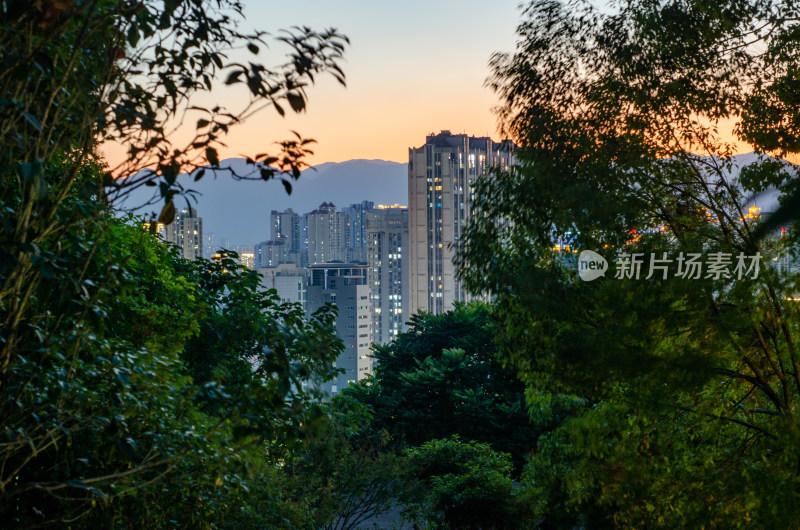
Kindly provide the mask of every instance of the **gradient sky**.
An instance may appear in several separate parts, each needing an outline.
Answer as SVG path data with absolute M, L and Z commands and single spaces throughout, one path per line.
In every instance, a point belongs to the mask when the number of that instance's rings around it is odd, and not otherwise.
M 496 137 L 496 120 L 491 110 L 498 100 L 483 84 L 489 72 L 487 64 L 494 51 L 512 51 L 515 41 L 515 29 L 520 19 L 519 0 L 414 0 L 399 2 L 384 0 L 303 0 L 288 2 L 251 1 L 246 3 L 246 22 L 248 26 L 272 32 L 292 25 L 307 25 L 316 29 L 335 27 L 350 38 L 351 46 L 346 50 L 343 68 L 347 77 L 347 88 L 343 87 L 331 78 L 326 78 L 309 90 L 309 106 L 306 114 L 282 119 L 270 110 L 231 134 L 228 144 L 244 152 L 259 149 L 258 141 L 274 141 L 292 128 L 320 142 L 314 148 L 316 162 L 339 161 L 357 158 L 374 158 L 403 162 L 408 160 L 407 148 L 424 144 L 426 134 L 443 129 Z
M 259 29 L 273 33 L 282 28 L 304 24 L 318 30 L 333 27 L 347 35 L 351 42 L 342 65 L 347 78 L 347 87 L 343 87 L 331 78 L 324 78 L 308 90 L 309 104 L 306 113 L 282 118 L 271 109 L 267 109 L 234 129 L 225 141 L 230 149 L 221 152 L 222 158 L 277 150 L 272 142 L 289 137 L 291 129 L 318 141 L 312 163 L 333 162 L 362 158 L 407 162 L 408 148 L 423 145 L 427 134 L 445 129 L 498 139 L 496 119 L 491 110 L 499 100 L 483 84 L 489 73 L 488 62 L 494 51 L 512 51 L 515 43 L 515 29 L 520 20 L 519 0 L 409 0 L 402 2 L 383 0 L 298 0 L 279 2 L 245 0 L 245 29 Z M 219 102 L 233 109 L 237 101 L 247 101 L 245 93 L 221 89 L 209 96 L 201 95 L 195 103 L 210 104 Z M 279 63 L 284 49 L 275 42 L 268 53 L 258 55 L 267 65 Z M 107 146 L 103 151 L 111 161 L 120 156 L 119 150 Z M 243 52 L 242 59 L 248 60 L 253 57 Z
M 347 87 L 343 87 L 331 77 L 318 78 L 316 85 L 309 88 L 307 112 L 297 115 L 287 108 L 287 116 L 283 118 L 271 109 L 266 109 L 233 129 L 224 141 L 229 147 L 220 151 L 221 159 L 277 151 L 274 141 L 291 138 L 291 129 L 317 141 L 310 163 L 335 162 L 361 158 L 408 162 L 408 148 L 424 144 L 425 136 L 443 129 L 498 139 L 496 117 L 491 110 L 499 102 L 494 93 L 483 85 L 489 73 L 488 62 L 494 51 L 514 51 L 517 26 L 521 19 L 520 0 L 408 0 L 402 3 L 383 0 L 297 0 L 278 2 L 243 0 L 245 7 L 243 30 L 259 29 L 274 34 L 280 29 L 303 25 L 320 30 L 333 27 L 351 38 L 342 66 L 347 78 Z M 210 107 L 219 104 L 233 110 L 247 103 L 247 89 L 222 86 L 210 94 L 197 94 L 191 103 Z M 286 49 L 274 41 L 269 49 L 259 54 L 256 60 L 270 66 L 282 63 Z M 106 145 L 102 151 L 113 165 L 125 155 L 119 147 Z M 231 59 L 249 61 L 254 57 L 243 49 L 231 53 Z M 728 131 L 733 123 L 721 123 L 720 127 L 727 141 L 735 141 Z M 749 146 L 736 141 L 739 153 L 749 151 Z

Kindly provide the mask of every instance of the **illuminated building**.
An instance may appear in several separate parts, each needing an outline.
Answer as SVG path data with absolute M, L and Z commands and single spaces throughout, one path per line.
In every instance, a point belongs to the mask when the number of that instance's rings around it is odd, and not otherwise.
M 367 214 L 375 209 L 374 201 L 363 201 L 360 203 L 351 205 L 340 210 L 348 216 L 347 221 L 347 261 L 354 263 L 367 263 L 367 243 L 366 222 Z
M 291 263 L 292 261 L 289 256 L 288 247 L 285 240 L 272 240 L 259 243 L 254 246 L 254 264 L 255 268 L 275 267 L 282 263 Z
M 448 130 L 438 134 L 427 136 L 425 146 L 409 149 L 409 306 L 411 313 L 422 311 L 439 314 L 452 308 L 454 302 L 474 299 L 457 279 L 453 260 L 455 249 L 467 221 L 472 215 L 472 186 L 479 177 L 487 175 L 492 166 L 506 168 L 514 163 L 513 145 L 509 142 L 497 143 L 490 138 L 451 134 Z
M 302 267 L 306 264 L 301 251 L 302 244 L 300 216 L 290 208 L 285 211 L 281 212 L 272 209 L 270 215 L 270 241 L 282 241 L 284 246 L 282 250 L 281 262 L 292 263 Z
M 249 269 L 255 269 L 254 260 L 254 252 L 240 252 L 239 255 L 239 263 L 248 268 Z
M 348 237 L 347 214 L 338 211 L 333 203 L 323 202 L 317 209 L 307 214 L 307 238 L 308 264 L 336 262 L 343 262 L 347 260 Z
M 396 338 L 397 334 L 406 329 L 406 324 L 409 319 L 408 272 L 408 209 L 397 204 L 397 208 L 382 208 L 366 213 L 367 260 L 369 268 L 368 277 L 372 307 L 373 340 L 377 343 L 386 343 Z
M 203 219 L 197 216 L 197 211 L 193 208 L 183 208 L 176 216 L 172 223 L 165 226 L 163 232 L 165 240 L 178 246 L 182 258 L 193 260 L 203 257 L 203 248 L 204 244 L 203 233 Z
M 204 244 L 204 257 L 212 257 L 219 248 L 216 245 L 216 238 L 214 232 L 210 233 L 205 233 L 203 238 Z
M 154 231 L 154 233 L 164 238 L 164 233 L 165 225 L 162 223 L 156 223 L 156 227 Z M 151 223 L 149 222 L 145 222 L 142 224 L 142 228 L 147 231 L 149 231 L 151 227 Z

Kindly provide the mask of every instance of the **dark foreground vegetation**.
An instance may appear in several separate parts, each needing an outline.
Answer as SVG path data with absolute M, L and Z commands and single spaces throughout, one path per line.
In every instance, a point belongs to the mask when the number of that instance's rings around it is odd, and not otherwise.
M 375 346 L 375 375 L 323 401 L 312 383 L 330 378 L 342 344 L 334 335 L 334 308 L 308 315 L 260 287 L 259 277 L 225 252 L 217 260 L 186 261 L 113 206 L 137 187 L 150 186 L 160 213 L 148 219 L 151 229 L 174 218 L 176 203 L 191 195 L 190 182 L 219 166 L 217 151 L 228 129 L 264 105 L 281 114 L 306 108 L 306 87 L 325 74 L 345 82 L 339 65 L 347 39 L 336 32 L 300 28 L 273 36 L 238 32 L 238 1 L 8 1 L 0 4 L 0 517 L 3 528 L 353 528 L 390 509 L 427 528 L 721 527 L 794 528 L 800 526 L 800 353 L 798 349 L 798 167 L 767 155 L 794 159 L 799 137 L 800 8 L 790 1 L 623 1 L 597 12 L 582 2 L 533 1 L 524 14 L 516 53 L 493 58 L 491 83 L 501 97 L 501 125 L 519 146 L 519 166 L 477 181 L 473 196 L 477 213 L 459 246 L 461 277 L 473 292 L 491 292 L 493 303 L 460 305 L 444 315 L 419 314 L 393 343 Z M 298 135 L 251 159 L 253 173 L 236 177 L 280 180 L 287 191 L 300 173 L 311 141 Z M 619 252 L 673 259 L 663 272 L 614 278 L 615 258 Z M 190 107 L 189 97 L 222 82 L 242 91 L 240 108 Z M 732 148 L 714 126 L 722 118 L 733 118 L 736 134 L 763 155 L 733 172 Z M 598 251 L 611 263 L 607 277 L 584 283 L 576 275 L 577 248 Z M 731 260 L 730 274 L 680 275 L 680 254 Z M 232 58 L 235 46 L 255 60 L 267 42 L 288 49 L 286 64 L 269 67 Z M 104 140 L 122 143 L 129 156 L 117 167 L 106 167 L 96 154 Z M 769 216 L 746 208 L 753 195 L 780 190 L 782 203 Z M 174 145 L 168 130 L 178 120 L 196 125 L 196 135 L 183 145 Z M 738 256 L 761 256 L 758 274 L 736 274 Z

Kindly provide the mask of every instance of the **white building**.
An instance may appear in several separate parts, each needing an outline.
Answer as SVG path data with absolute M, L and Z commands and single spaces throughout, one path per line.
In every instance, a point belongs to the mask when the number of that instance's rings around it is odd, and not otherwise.
M 348 236 L 347 215 L 337 211 L 335 205 L 331 203 L 323 202 L 317 209 L 307 214 L 307 236 L 308 260 L 309 264 L 336 262 L 343 262 L 347 261 Z
M 172 223 L 165 226 L 163 230 L 163 235 L 165 240 L 178 246 L 180 250 L 180 254 L 182 258 L 192 260 L 203 257 L 204 238 L 203 237 L 203 223 L 202 218 L 198 217 L 195 208 L 183 208 L 176 216 Z
M 496 143 L 489 138 L 450 134 L 447 130 L 438 134 L 427 136 L 425 146 L 409 149 L 409 292 L 411 313 L 423 311 L 439 314 L 452 308 L 454 302 L 473 299 L 457 279 L 453 258 L 457 244 L 467 220 L 472 216 L 472 186 L 479 177 L 486 175 L 493 166 L 505 168 L 514 163 L 513 143 Z
M 283 302 L 298 303 L 305 304 L 306 296 L 307 272 L 293 264 L 281 264 L 273 267 L 259 268 L 257 270 L 262 276 L 261 285 L 267 289 L 275 289 L 282 303 Z

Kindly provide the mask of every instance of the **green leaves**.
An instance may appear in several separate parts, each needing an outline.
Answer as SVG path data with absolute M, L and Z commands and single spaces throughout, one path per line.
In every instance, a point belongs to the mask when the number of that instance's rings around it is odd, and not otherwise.
M 493 451 L 490 445 L 472 442 L 462 442 L 456 437 L 429 441 L 417 448 L 411 448 L 405 452 L 411 469 L 407 472 L 421 482 L 419 503 L 424 507 L 426 518 L 450 528 L 502 528 L 512 526 L 523 527 L 526 521 L 517 510 L 510 474 L 512 468 L 509 455 Z
M 540 438 L 527 478 L 540 518 L 560 527 L 580 526 L 584 520 L 627 527 L 796 527 L 800 517 L 795 509 L 771 510 L 774 485 L 789 487 L 788 498 L 797 499 L 800 487 L 785 482 L 795 468 L 785 464 L 796 457 L 794 402 L 800 398 L 793 368 L 799 314 L 792 300 L 800 282 L 796 269 L 786 267 L 799 253 L 791 230 L 775 233 L 796 219 L 798 166 L 764 156 L 737 174 L 739 164 L 720 128 L 723 118 L 741 122 L 736 132 L 760 150 L 781 155 L 796 152 L 796 31 L 789 19 L 776 14 L 786 8 L 783 2 L 652 2 L 629 0 L 598 11 L 588 2 L 541 1 L 532 1 L 519 28 L 519 44 L 514 55 L 495 55 L 490 83 L 502 99 L 501 127 L 520 144 L 518 167 L 496 172 L 476 184 L 473 207 L 478 211 L 460 242 L 460 277 L 471 292 L 490 292 L 495 299 L 501 358 L 517 369 L 525 383 L 532 414 L 553 429 Z M 756 282 L 742 278 L 674 278 L 641 277 L 637 280 L 608 277 L 589 283 L 577 279 L 577 253 L 583 249 L 606 254 L 614 271 L 613 255 L 621 253 L 678 258 L 682 253 L 760 254 L 769 264 Z M 753 193 L 774 193 L 782 190 L 782 207 L 771 215 L 748 208 Z M 764 194 L 754 200 L 764 208 Z
M 206 150 L 206 158 L 209 164 L 213 167 L 219 167 L 219 160 L 217 152 L 215 148 L 207 147 Z
M 162 224 L 166 225 L 170 223 L 174 220 L 176 211 L 173 201 L 168 201 L 163 208 L 158 218 L 158 222 Z
M 251 469 L 258 468 L 266 492 L 276 475 L 274 461 L 264 462 L 267 446 L 294 446 L 320 419 L 321 410 L 301 384 L 306 377 L 325 379 L 342 344 L 335 337 L 329 312 L 305 320 L 300 307 L 286 306 L 260 289 L 258 275 L 246 273 L 227 257 L 219 262 L 184 263 L 156 239 L 159 224 L 175 222 L 175 197 L 188 194 L 182 179 L 203 177 L 205 164 L 219 168 L 223 137 L 262 103 L 288 100 L 295 112 L 305 108 L 304 88 L 328 71 L 340 81 L 344 37 L 334 31 L 316 32 L 306 27 L 286 34 L 290 58 L 277 66 L 230 64 L 229 51 L 246 47 L 255 57 L 267 43 L 262 32 L 243 33 L 237 26 L 243 5 L 237 0 L 207 3 L 194 0 L 91 3 L 49 0 L 3 3 L 0 91 L 0 350 L 0 459 L 4 464 L 0 474 L 0 520 L 13 527 L 45 527 L 66 523 L 88 527 L 199 528 L 222 524 L 243 505 Z M 266 160 L 257 178 L 286 174 L 285 185 L 298 176 L 310 151 L 299 134 Z M 151 187 L 161 212 L 150 215 L 149 234 L 138 220 L 117 220 L 111 206 L 144 185 Z M 193 106 L 194 96 L 227 77 L 229 84 L 245 83 L 255 99 L 233 99 L 230 108 Z M 125 146 L 124 158 L 114 167 L 102 167 L 97 156 L 103 141 Z M 170 132 L 184 119 L 194 134 L 187 138 Z M 272 506 L 280 505 L 281 494 L 271 489 Z M 262 527 L 286 526 L 279 516 Z M 257 511 L 258 499 L 242 511 Z
M 766 190 L 771 187 L 778 188 L 788 177 L 788 167 L 780 161 L 775 159 L 761 159 L 757 162 L 741 169 L 739 179 L 742 186 L 745 190 L 758 193 Z
M 33 266 L 49 270 L 41 275 L 35 327 L 31 325 L 27 356 L 37 362 L 21 359 L 11 364 L 10 390 L 17 394 L 19 403 L 6 411 L 23 430 L 6 433 L 0 453 L 9 463 L 27 459 L 31 448 L 37 449 L 32 465 L 47 465 L 48 472 L 18 470 L 17 483 L 70 490 L 69 499 L 40 502 L 40 496 L 17 491 L 0 504 L 0 514 L 14 511 L 22 522 L 70 514 L 84 522 L 104 527 L 122 515 L 142 526 L 162 526 L 166 517 L 201 525 L 199 512 L 186 509 L 201 506 L 204 519 L 216 520 L 238 503 L 249 478 L 248 465 L 265 466 L 264 444 L 292 445 L 312 431 L 322 411 L 308 401 L 314 394 L 304 390 L 297 374 L 324 379 L 331 376 L 330 366 L 342 347 L 334 332 L 332 315 L 323 311 L 306 320 L 301 307 L 280 303 L 272 293 L 261 290 L 259 275 L 238 265 L 234 256 L 223 255 L 219 261 L 185 262 L 140 228 L 138 223 L 107 218 L 83 234 L 75 230 L 61 237 L 69 253 L 42 252 Z M 73 246 L 87 242 L 96 250 L 87 263 Z M 58 326 L 42 307 L 61 317 L 67 326 Z M 72 291 L 70 279 L 82 273 L 84 280 Z M 198 495 L 218 498 L 214 503 L 198 502 Z M 57 302 L 66 283 L 68 299 Z
M 375 347 L 376 369 L 372 380 L 344 390 L 345 395 L 351 396 L 374 412 L 370 429 L 378 432 L 384 430 L 410 444 L 417 445 L 432 439 L 459 435 L 465 439 L 490 443 L 497 449 L 511 453 L 517 466 L 521 467 L 524 457 L 539 434 L 539 426 L 529 422 L 525 404 L 523 383 L 516 378 L 514 372 L 504 368 L 496 358 L 497 350 L 494 340 L 493 310 L 484 304 L 472 303 L 467 305 L 459 304 L 451 311 L 440 315 L 423 314 L 412 317 L 412 327 L 390 344 Z

